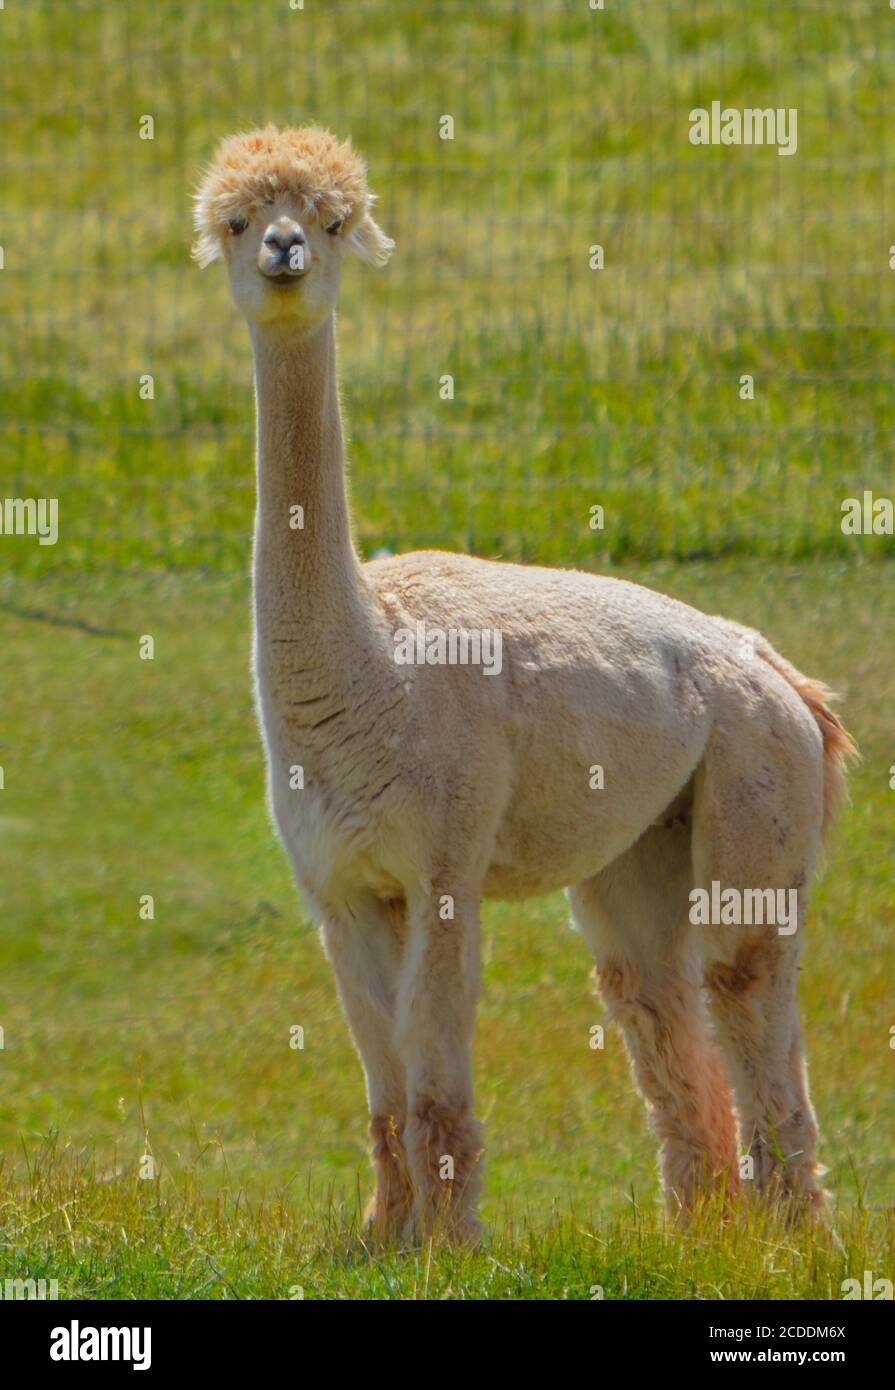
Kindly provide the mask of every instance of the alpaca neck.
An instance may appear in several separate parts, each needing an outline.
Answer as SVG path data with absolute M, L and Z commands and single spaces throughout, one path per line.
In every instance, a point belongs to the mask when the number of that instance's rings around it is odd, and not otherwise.
M 256 626 L 260 651 L 274 643 L 283 646 L 282 657 L 290 644 L 298 644 L 317 666 L 328 653 L 336 661 L 336 650 L 353 637 L 369 597 L 352 543 L 344 473 L 343 442 L 336 373 L 334 316 L 330 315 L 320 327 L 305 335 L 277 325 L 253 326 L 257 423 L 257 505 L 254 560 Z M 303 508 L 303 527 L 292 525 L 295 507 Z M 295 669 L 294 649 L 289 664 Z

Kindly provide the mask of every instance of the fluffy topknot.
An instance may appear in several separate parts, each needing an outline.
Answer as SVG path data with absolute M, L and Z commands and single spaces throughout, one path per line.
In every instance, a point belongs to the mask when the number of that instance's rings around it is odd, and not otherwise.
M 314 126 L 280 129 L 272 125 L 222 139 L 210 166 L 206 169 L 195 197 L 194 223 L 198 235 L 192 254 L 201 267 L 220 257 L 230 219 L 240 215 L 251 216 L 263 205 L 287 194 L 326 222 L 344 218 L 346 240 L 353 251 L 369 264 L 383 265 L 395 244 L 381 232 L 369 213 L 375 198 L 368 189 L 365 163 L 348 140 L 341 141 L 328 130 Z

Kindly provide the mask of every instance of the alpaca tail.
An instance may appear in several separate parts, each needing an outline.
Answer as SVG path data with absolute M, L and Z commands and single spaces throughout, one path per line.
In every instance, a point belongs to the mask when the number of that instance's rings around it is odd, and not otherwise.
M 848 761 L 856 761 L 859 755 L 857 745 L 830 706 L 836 696 L 823 682 L 807 677 L 785 659 L 759 634 L 750 632 L 757 655 L 779 673 L 792 687 L 805 703 L 815 719 L 823 740 L 824 791 L 823 804 L 823 833 L 825 837 L 846 791 L 846 773 Z

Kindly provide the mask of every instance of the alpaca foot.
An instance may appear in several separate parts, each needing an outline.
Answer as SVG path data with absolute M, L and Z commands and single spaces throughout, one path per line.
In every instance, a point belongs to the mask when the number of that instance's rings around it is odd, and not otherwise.
M 475 1212 L 462 1211 L 443 1203 L 434 1209 L 430 1206 L 417 1206 L 409 1226 L 409 1240 L 417 1246 L 423 1246 L 430 1242 L 458 1247 L 473 1247 L 479 1244 L 483 1235 L 483 1226 Z
M 788 1191 L 781 1202 L 786 1227 L 795 1228 L 800 1226 L 821 1227 L 826 1224 L 828 1213 L 827 1199 L 829 1195 L 818 1186 L 811 1192 L 797 1194 Z
M 373 1142 L 372 1158 L 376 1179 L 376 1190 L 364 1214 L 364 1229 L 367 1236 L 377 1243 L 390 1243 L 398 1241 L 408 1232 L 413 1210 L 413 1188 L 406 1156 L 397 1123 L 392 1116 L 377 1116 L 371 1121 L 370 1132 Z
M 477 1217 L 477 1200 L 481 1182 L 482 1148 L 480 1126 L 466 1107 L 457 1108 L 431 1101 L 420 1100 L 416 1105 L 406 1132 L 408 1155 L 417 1189 L 415 1228 L 419 1239 L 440 1238 L 455 1243 L 475 1243 L 481 1236 L 481 1226 Z
M 413 1234 L 413 1218 L 412 1203 L 388 1205 L 381 1201 L 378 1192 L 369 1201 L 365 1209 L 363 1219 L 363 1235 L 366 1242 L 376 1247 L 399 1246 L 412 1242 Z
M 754 1183 L 744 1183 L 744 1187 L 753 1189 L 755 1198 L 778 1209 L 789 1226 L 823 1219 L 827 1196 L 819 1181 L 820 1170 L 811 1157 L 814 1148 L 815 1134 L 813 1125 L 806 1131 L 802 1124 L 796 1133 L 787 1133 L 788 1126 L 781 1127 L 780 1136 L 777 1140 L 754 1139 L 749 1151 L 754 1163 Z
M 740 1184 L 734 1155 L 730 1153 L 714 1157 L 702 1148 L 688 1143 L 666 1144 L 662 1152 L 663 1185 L 668 1216 L 682 1224 L 686 1224 L 695 1211 L 708 1204 L 718 1203 L 724 1220 L 731 1215 L 740 1192 Z

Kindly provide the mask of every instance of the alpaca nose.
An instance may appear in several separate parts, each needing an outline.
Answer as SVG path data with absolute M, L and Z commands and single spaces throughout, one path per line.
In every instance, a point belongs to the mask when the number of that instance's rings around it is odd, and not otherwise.
M 285 274 L 295 276 L 303 274 L 308 267 L 307 243 L 305 233 L 299 224 L 287 217 L 281 217 L 269 225 L 264 234 L 258 261 L 261 272 L 271 277 Z

